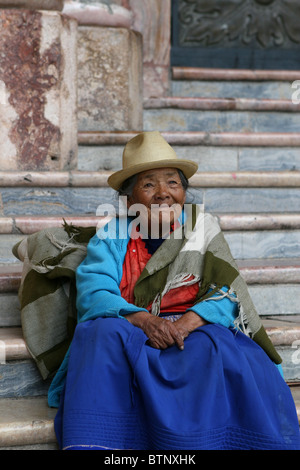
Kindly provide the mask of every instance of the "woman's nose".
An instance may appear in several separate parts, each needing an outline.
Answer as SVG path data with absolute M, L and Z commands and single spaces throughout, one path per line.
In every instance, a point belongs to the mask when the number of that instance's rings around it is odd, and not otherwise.
M 164 200 L 169 198 L 170 197 L 169 194 L 168 187 L 165 183 L 161 183 L 157 186 L 156 190 L 155 197 L 157 200 Z

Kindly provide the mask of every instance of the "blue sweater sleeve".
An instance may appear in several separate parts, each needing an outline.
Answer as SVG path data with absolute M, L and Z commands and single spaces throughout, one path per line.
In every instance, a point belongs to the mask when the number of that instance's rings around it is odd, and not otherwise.
M 231 293 L 229 297 L 227 296 L 220 298 L 222 294 L 219 292 L 214 293 L 210 299 L 200 302 L 188 309 L 195 312 L 205 320 L 210 323 L 217 323 L 227 327 L 233 326 L 234 321 L 238 315 L 238 304 L 235 300 L 235 296 Z M 222 289 L 223 293 L 228 291 L 227 287 L 223 287 Z
M 90 240 L 88 245 L 86 258 L 78 267 L 76 272 L 77 304 L 78 320 L 80 322 L 101 317 L 122 317 L 127 314 L 143 310 L 146 310 L 129 303 L 121 297 L 119 286 L 122 278 L 122 268 L 127 245 L 127 240 L 122 240 L 119 245 L 108 239 L 106 240 L 99 239 L 97 235 Z
M 217 299 L 217 297 L 220 297 L 220 293 L 216 292 L 211 298 L 211 300 L 207 300 L 198 303 L 188 310 L 193 311 L 199 315 L 204 319 L 210 323 L 216 323 L 226 327 L 234 327 L 234 321 L 238 315 L 238 303 L 225 296 L 221 299 Z M 281 364 L 275 364 L 274 364 L 283 378 L 284 378 L 283 370 Z M 229 290 L 224 286 L 221 291 L 227 292 Z M 231 298 L 236 298 L 235 294 L 231 294 Z

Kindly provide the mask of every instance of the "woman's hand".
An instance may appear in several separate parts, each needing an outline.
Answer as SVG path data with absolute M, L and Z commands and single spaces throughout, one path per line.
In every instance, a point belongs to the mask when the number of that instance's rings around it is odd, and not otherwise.
M 192 331 L 193 331 L 197 328 L 209 323 L 206 321 L 200 316 L 194 312 L 190 310 L 191 311 L 188 311 L 178 319 L 175 323 L 176 326 L 179 332 L 183 339 L 186 339 Z
M 125 316 L 129 322 L 136 326 L 141 328 L 149 338 L 149 345 L 157 349 L 164 349 L 175 344 L 182 350 L 184 349 L 184 339 L 195 329 L 207 323 L 207 322 L 194 312 L 188 311 L 178 320 L 174 322 L 157 317 L 145 312 L 139 312 Z
M 164 349 L 175 344 L 181 349 L 185 348 L 184 347 L 184 342 L 180 332 L 176 327 L 175 323 L 153 315 L 145 312 L 137 312 L 137 313 L 126 315 L 126 317 L 130 323 L 131 323 L 135 326 L 140 327 L 149 338 L 149 345 L 157 349 Z

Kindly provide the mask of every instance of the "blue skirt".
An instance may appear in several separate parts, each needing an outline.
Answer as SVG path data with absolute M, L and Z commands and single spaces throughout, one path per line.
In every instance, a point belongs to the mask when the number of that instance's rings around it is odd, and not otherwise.
M 55 431 L 61 449 L 195 450 L 238 449 L 300 449 L 299 427 L 295 406 L 289 389 L 276 367 L 261 348 L 257 344 L 242 333 L 216 324 L 209 324 L 196 329 L 185 341 L 185 348 L 182 352 L 175 346 L 160 351 L 147 345 L 147 337 L 142 331 L 125 320 L 113 318 L 98 318 L 78 325 L 71 348 L 67 379 L 58 412 L 55 419 Z

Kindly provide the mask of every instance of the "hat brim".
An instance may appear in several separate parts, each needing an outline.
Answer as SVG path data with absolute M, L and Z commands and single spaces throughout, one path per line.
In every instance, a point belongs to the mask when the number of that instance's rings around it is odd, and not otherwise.
M 189 160 L 171 159 L 163 160 L 135 165 L 127 169 L 120 170 L 114 173 L 108 178 L 108 182 L 109 186 L 118 191 L 125 180 L 134 175 L 151 169 L 160 168 L 173 168 L 180 169 L 188 180 L 192 176 L 197 172 L 198 166 L 195 162 Z

